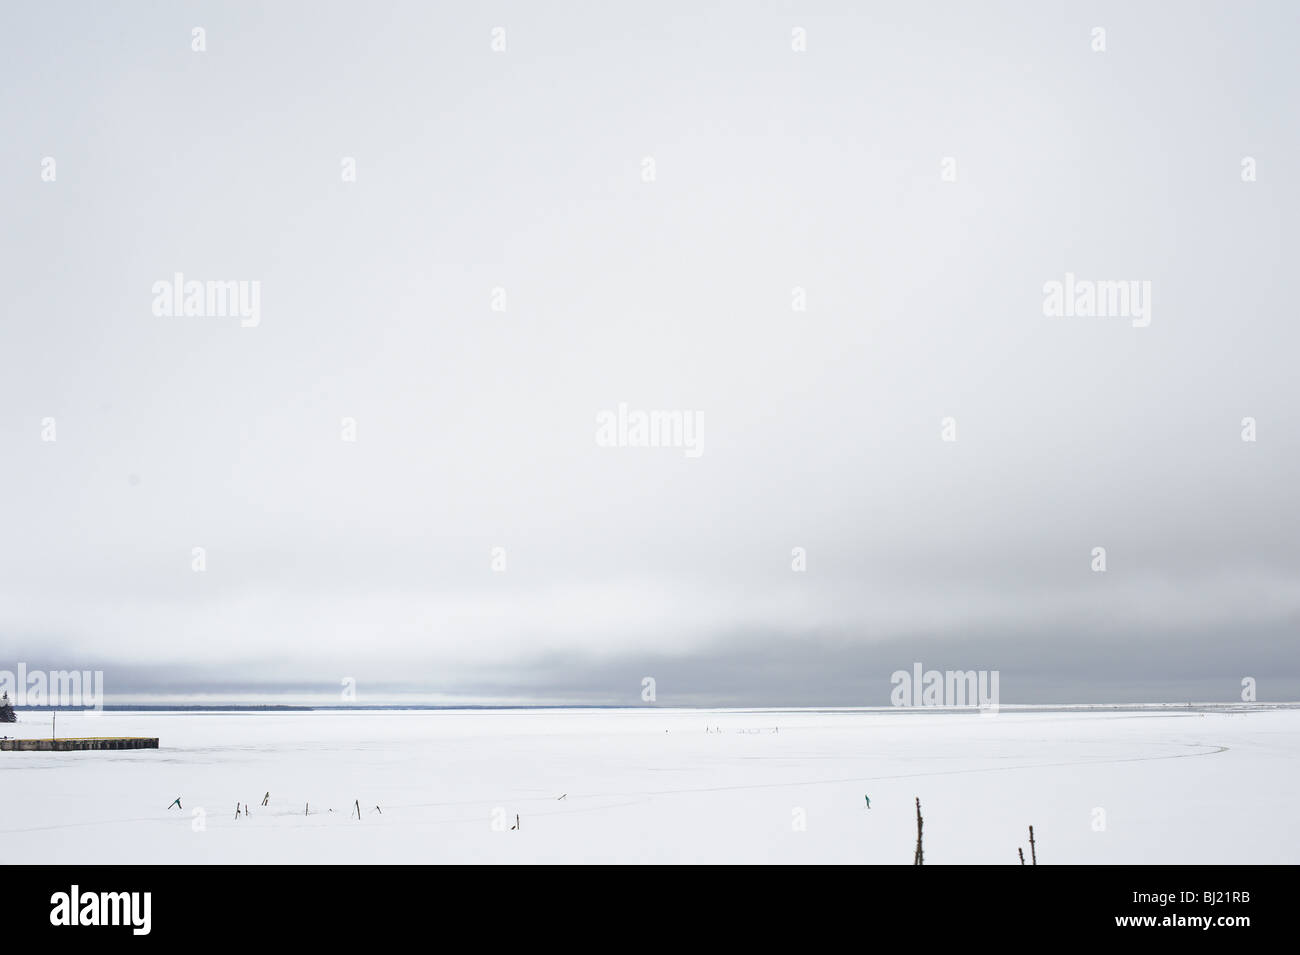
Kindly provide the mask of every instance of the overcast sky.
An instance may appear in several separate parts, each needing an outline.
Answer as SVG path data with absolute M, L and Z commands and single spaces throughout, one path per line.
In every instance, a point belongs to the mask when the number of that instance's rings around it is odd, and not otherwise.
M 998 669 L 1002 702 L 1237 700 L 1248 676 L 1263 700 L 1300 699 L 1300 335 L 1296 302 L 1300 8 L 1292 3 L 1024 3 L 276 4 L 4 4 L 0 24 L 0 668 L 103 668 L 110 703 L 154 698 L 338 700 L 343 678 L 355 678 L 358 699 L 641 703 L 643 677 L 655 677 L 658 704 L 887 704 L 895 669 Z M 1066 278 L 1150 283 L 1148 325 L 1120 317 L 1045 317 L 1043 285 Z M 185 280 L 260 282 L 259 320 L 156 314 L 154 284 Z M 702 425 L 698 449 L 601 446 L 596 417 L 619 407 L 677 411 Z

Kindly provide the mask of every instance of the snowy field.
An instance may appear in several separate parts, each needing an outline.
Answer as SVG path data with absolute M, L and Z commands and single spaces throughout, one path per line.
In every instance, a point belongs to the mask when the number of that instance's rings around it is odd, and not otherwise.
M 7 863 L 483 862 L 500 863 L 911 863 L 915 836 L 913 798 L 922 798 L 927 864 L 1014 863 L 1034 824 L 1040 863 L 1297 863 L 1300 857 L 1300 709 L 1193 712 L 1171 709 L 1136 712 L 1002 712 L 996 715 L 840 710 L 603 710 L 191 713 L 60 714 L 59 736 L 159 736 L 159 750 L 64 753 L 0 753 L 0 829 Z M 49 732 L 49 714 L 22 713 L 6 735 L 36 738 Z M 236 802 L 249 804 L 252 817 L 235 818 Z M 185 810 L 166 808 L 178 794 Z

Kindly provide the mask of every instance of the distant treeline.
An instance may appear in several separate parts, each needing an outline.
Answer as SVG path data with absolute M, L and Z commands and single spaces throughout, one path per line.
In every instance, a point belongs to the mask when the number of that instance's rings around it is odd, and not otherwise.
M 696 704 L 436 704 L 353 704 L 311 705 L 279 704 L 106 704 L 100 707 L 103 711 L 152 712 L 265 712 L 358 711 L 474 711 L 583 710 L 724 710 L 730 713 L 800 712 L 807 715 L 853 712 L 862 713 L 923 715 L 946 715 L 978 712 L 975 707 L 917 706 L 894 707 L 890 706 L 707 706 Z M 1300 702 L 1260 702 L 1247 703 L 1059 704 L 1000 704 L 1003 713 L 1070 713 L 1103 711 L 1118 712 L 1246 712 L 1273 709 L 1286 710 L 1300 708 Z M 93 710 L 93 707 L 39 705 L 14 707 L 20 712 Z

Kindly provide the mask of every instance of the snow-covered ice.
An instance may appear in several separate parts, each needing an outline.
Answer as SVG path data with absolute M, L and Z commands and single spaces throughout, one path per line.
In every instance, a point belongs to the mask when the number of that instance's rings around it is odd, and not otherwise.
M 63 713 L 58 717 L 59 736 L 159 736 L 159 750 L 58 753 L 0 753 L 0 830 L 9 864 L 313 862 L 911 863 L 915 838 L 914 797 L 923 801 L 926 863 L 1015 863 L 1033 824 L 1041 863 L 1295 863 L 1300 861 L 1300 709 L 1207 712 L 1169 707 L 1135 711 L 1015 711 L 987 715 L 885 710 L 574 710 Z M 34 738 L 48 733 L 49 714 L 25 712 L 6 734 Z M 252 807 L 252 816 L 235 818 L 236 802 Z M 179 794 L 184 811 L 166 807 Z

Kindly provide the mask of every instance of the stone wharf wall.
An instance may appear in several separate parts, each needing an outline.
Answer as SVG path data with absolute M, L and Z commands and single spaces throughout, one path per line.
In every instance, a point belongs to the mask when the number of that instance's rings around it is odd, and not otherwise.
M 105 737 L 101 738 L 18 739 L 0 739 L 0 751 L 59 751 L 110 750 L 159 748 L 159 738 L 129 737 Z

